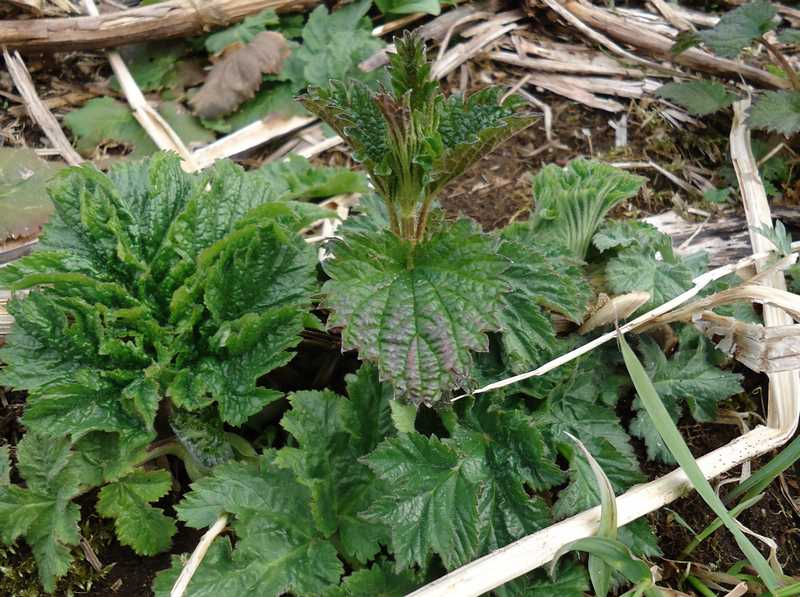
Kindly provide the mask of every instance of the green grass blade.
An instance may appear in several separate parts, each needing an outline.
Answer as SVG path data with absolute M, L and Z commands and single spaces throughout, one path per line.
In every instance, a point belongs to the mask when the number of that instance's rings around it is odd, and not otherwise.
M 638 394 L 656 428 L 675 459 L 684 471 L 696 490 L 733 535 L 740 548 L 769 590 L 775 592 L 780 586 L 778 579 L 766 560 L 744 534 L 704 476 L 697 463 L 661 400 L 653 384 L 641 363 L 622 335 L 619 335 L 619 344 L 627 369 Z
M 772 482 L 776 478 L 800 459 L 800 436 L 798 436 L 766 464 L 753 473 L 750 477 L 730 491 L 725 499 L 728 504 L 743 496 L 748 499 L 764 491 Z

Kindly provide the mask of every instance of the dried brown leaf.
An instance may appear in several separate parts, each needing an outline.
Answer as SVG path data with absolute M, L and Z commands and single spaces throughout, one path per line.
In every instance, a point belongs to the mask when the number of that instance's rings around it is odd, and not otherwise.
M 291 51 L 282 34 L 271 31 L 264 31 L 255 36 L 251 42 L 236 49 L 225 52 L 223 58 L 213 66 L 206 81 L 200 90 L 190 101 L 197 115 L 207 118 L 217 118 L 233 111 L 246 100 L 252 98 L 261 85 L 263 74 L 277 74 Z

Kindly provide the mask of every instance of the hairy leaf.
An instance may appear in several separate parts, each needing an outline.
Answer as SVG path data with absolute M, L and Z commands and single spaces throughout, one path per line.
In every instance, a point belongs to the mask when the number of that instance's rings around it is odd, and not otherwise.
M 613 220 L 603 224 L 594 236 L 592 240 L 593 245 L 601 252 L 612 250 L 618 251 L 632 247 L 639 247 L 649 253 L 660 252 L 663 258 L 670 260 L 674 258 L 671 238 L 658 230 L 655 226 L 645 222 L 634 220 Z
M 122 48 L 120 52 L 136 83 L 143 92 L 159 91 L 164 88 L 174 88 L 186 85 L 185 65 L 189 64 L 191 59 L 185 56 L 191 52 L 191 46 L 182 40 L 178 41 L 160 40 L 156 42 L 129 45 Z M 118 81 L 115 75 L 111 80 L 111 87 L 116 91 L 122 91 Z
M 599 162 L 578 159 L 572 161 L 563 169 L 553 165 L 545 166 L 534 179 L 535 211 L 533 215 L 531 225 L 542 243 L 545 239 L 566 245 L 579 258 L 585 258 L 592 238 L 607 212 L 622 201 L 635 196 L 645 179 Z
M 467 406 L 458 423 L 451 429 L 452 439 L 440 440 L 434 436 L 426 437 L 414 432 L 386 440 L 367 459 L 367 463 L 385 483 L 385 493 L 376 500 L 367 512 L 369 519 L 379 520 L 390 526 L 392 531 L 392 547 L 399 566 L 405 568 L 416 562 L 424 566 L 431 552 L 438 553 L 448 570 L 464 564 L 478 555 L 505 545 L 548 524 L 549 511 L 540 497 L 530 497 L 526 489 L 550 487 L 560 481 L 561 473 L 552 460 L 533 421 L 518 411 L 504 411 L 486 401 Z
M 222 512 L 235 516 L 233 527 L 239 539 L 234 550 L 226 540 L 214 559 L 203 563 L 203 574 L 190 581 L 189 592 L 193 595 L 209 595 L 276 596 L 288 591 L 300 594 L 318 594 L 338 583 L 344 569 L 336 554 L 336 548 L 318 534 L 308 508 L 309 492 L 305 486 L 295 481 L 291 472 L 277 467 L 271 461 L 271 454 L 266 454 L 256 464 L 235 463 L 220 465 L 211 475 L 192 484 L 192 489 L 177 508 L 180 518 L 193 528 L 209 526 Z M 170 571 L 161 574 L 156 583 L 156 592 L 163 591 L 178 577 L 179 559 Z
M 694 419 L 703 422 L 713 421 L 716 416 L 717 403 L 742 391 L 741 375 L 722 370 L 713 363 L 709 342 L 690 328 L 685 328 L 680 335 L 680 347 L 669 360 L 654 340 L 645 336 L 641 338 L 640 348 L 645 368 L 673 420 L 677 422 L 686 406 Z M 645 441 L 649 459 L 657 459 L 667 463 L 675 461 L 638 400 L 633 403 L 638 413 L 631 425 L 631 432 Z
M 788 136 L 800 131 L 800 91 L 767 91 L 757 99 L 750 110 L 748 120 L 751 127 L 775 132 Z
M 18 469 L 27 486 L 9 485 L 0 486 L 0 538 L 9 546 L 21 535 L 30 547 L 36 560 L 40 579 L 46 591 L 51 592 L 55 589 L 56 580 L 67 572 L 73 559 L 71 548 L 79 543 L 80 537 L 78 527 L 80 508 L 70 500 L 84 489 L 98 483 L 98 472 L 71 451 L 69 441 L 64 438 L 54 440 L 28 432 L 17 446 Z
M 161 509 L 153 507 L 150 503 L 164 496 L 170 490 L 172 483 L 171 475 L 166 471 L 137 471 L 117 481 L 107 485 L 99 492 L 97 510 L 102 516 L 114 518 L 117 535 L 122 544 L 131 546 L 139 555 L 153 555 L 168 549 L 171 543 L 171 538 L 177 530 L 173 520 L 165 515 Z
M 211 68 L 208 77 L 200 90 L 194 95 L 190 101 L 196 113 L 204 118 L 217 118 L 233 111 L 244 101 L 252 98 L 261 85 L 263 74 L 275 74 L 279 72 L 290 51 L 288 44 L 280 33 L 269 31 L 262 31 L 253 37 L 246 45 L 226 51 L 225 55 Z
M 555 349 L 555 334 L 549 316 L 540 306 L 559 313 L 575 322 L 582 321 L 591 292 L 581 273 L 569 256 L 556 250 L 542 250 L 536 243 L 535 235 L 525 223 L 505 228 L 500 235 L 503 240 L 499 253 L 510 260 L 512 265 L 503 273 L 503 279 L 512 291 L 501 298 L 501 313 L 502 341 L 506 359 L 512 371 L 519 372 L 532 368 Z
M 331 597 L 402 597 L 410 593 L 420 585 L 422 579 L 412 571 L 406 571 L 398 573 L 394 572 L 388 564 L 382 563 L 375 563 L 369 569 L 365 568 L 354 572 L 345 578 L 338 589 L 330 593 Z
M 695 275 L 688 263 L 675 260 L 669 261 L 665 259 L 657 260 L 654 254 L 643 253 L 639 247 L 631 247 L 609 260 L 606 266 L 606 276 L 609 289 L 617 295 L 635 291 L 645 291 L 650 293 L 652 299 L 640 309 L 647 310 L 660 305 L 678 295 L 692 286 L 692 281 Z
M 441 401 L 441 392 L 451 389 L 469 376 L 472 363 L 470 350 L 483 351 L 488 349 L 487 331 L 498 327 L 493 308 L 504 289 L 499 275 L 507 268 L 507 262 L 494 252 L 494 241 L 476 230 L 474 224 L 463 219 L 416 247 L 389 232 L 351 236 L 334 248 L 335 258 L 324 263 L 331 280 L 326 283 L 327 303 L 333 311 L 328 327 L 343 326 L 342 339 L 345 349 L 357 348 L 362 359 L 376 362 L 382 378 L 394 385 L 396 397 L 416 403 Z
M 689 113 L 700 116 L 705 116 L 731 105 L 738 97 L 731 93 L 720 83 L 713 81 L 691 81 L 679 83 L 670 83 L 663 85 L 656 91 L 656 95 L 669 100 L 685 108 Z
M 714 28 L 702 31 L 697 34 L 700 40 L 717 54 L 725 58 L 735 58 L 747 47 L 764 34 L 776 28 L 774 19 L 777 14 L 775 7 L 769 2 L 765 0 L 756 0 L 740 6 L 724 14 Z
M 0 374 L 3 383 L 30 391 L 25 422 L 50 434 L 68 434 L 76 438 L 93 431 L 151 435 L 160 402 L 169 389 L 177 405 L 196 410 L 217 403 L 221 419 L 238 425 L 280 393 L 255 386 L 258 378 L 292 358 L 287 350 L 297 344 L 315 281 L 315 253 L 297 236 L 277 223 L 294 213 L 285 202 L 249 218 L 246 225 L 235 229 L 249 209 L 276 199 L 270 187 L 230 165 L 220 164 L 200 176 L 184 174 L 175 155 L 159 154 L 147 163 L 123 165 L 105 176 L 88 166 L 68 170 L 58 177 L 52 190 L 56 211 L 41 242 L 43 251 L 4 269 L 1 276 L 15 288 L 48 285 L 9 307 L 17 323 L 0 356 L 9 364 Z

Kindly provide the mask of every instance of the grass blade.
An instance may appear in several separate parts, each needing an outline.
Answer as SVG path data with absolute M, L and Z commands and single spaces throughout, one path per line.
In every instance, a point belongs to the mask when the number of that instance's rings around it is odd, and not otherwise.
M 774 593 L 781 585 L 775 574 L 764 557 L 747 538 L 706 479 L 661 400 L 653 384 L 641 363 L 622 335 L 619 335 L 619 344 L 625 364 L 636 390 L 652 421 L 668 448 L 687 476 L 696 490 L 733 535 L 740 548 L 769 590 Z
M 800 459 L 800 436 L 798 436 L 765 465 L 760 468 L 747 479 L 730 491 L 726 497 L 726 502 L 730 503 L 742 496 L 748 499 L 764 491 L 772 482 L 776 478 Z

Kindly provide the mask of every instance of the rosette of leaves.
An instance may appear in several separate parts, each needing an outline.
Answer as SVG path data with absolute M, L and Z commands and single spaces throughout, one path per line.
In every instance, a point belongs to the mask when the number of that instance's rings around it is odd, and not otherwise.
M 92 487 L 110 481 L 100 492 L 98 513 L 115 519 L 119 539 L 144 555 L 167 549 L 175 524 L 149 505 L 172 487 L 168 472 L 133 470 L 134 465 L 166 452 L 182 457 L 192 475 L 249 450 L 229 432 L 283 394 L 258 383 L 264 375 L 290 361 L 306 321 L 316 283 L 316 254 L 296 232 L 328 212 L 313 205 L 286 200 L 266 178 L 248 174 L 230 162 L 220 162 L 203 174 L 184 174 L 178 156 L 161 152 L 148 161 L 118 166 L 105 175 L 89 166 L 63 170 L 49 189 L 55 210 L 35 253 L 1 269 L 0 285 L 15 291 L 30 289 L 31 293 L 8 304 L 16 323 L 0 353 L 0 384 L 29 393 L 22 420 L 31 438 L 60 447 L 57 455 L 29 456 L 46 448 L 23 444 L 18 451 L 20 473 L 28 488 L 13 486 L 0 490 L 0 525 L 8 542 L 22 535 L 33 548 L 45 586 L 51 588 L 69 560 L 69 546 L 77 544 L 77 510 L 69 499 Z M 90 452 L 99 450 L 104 458 L 103 475 L 75 479 L 68 462 L 95 458 Z M 34 467 L 26 463 L 32 457 L 43 460 Z M 153 451 L 146 452 L 147 445 L 158 438 Z
M 445 185 L 501 142 L 533 122 L 531 117 L 520 113 L 516 97 L 500 101 L 502 90 L 484 89 L 467 98 L 443 96 L 438 84 L 432 80 L 423 42 L 409 34 L 396 42 L 397 52 L 390 58 L 389 87 L 373 91 L 357 82 L 332 82 L 329 87 L 312 90 L 302 103 L 322 118 L 352 145 L 355 157 L 364 165 L 382 203 L 368 206 L 365 224 L 357 221 L 343 228 L 343 241 L 332 248 L 335 256 L 324 265 L 330 278 L 323 290 L 332 313 L 328 325 L 341 328 L 344 349 L 357 348 L 362 359 L 377 362 L 381 378 L 393 384 L 397 396 L 417 404 L 442 402 L 442 392 L 471 383 L 474 353 L 489 350 L 489 331 L 502 331 L 507 352 L 518 367 L 535 362 L 552 347 L 555 336 L 543 306 L 579 320 L 585 308 L 586 292 L 576 291 L 584 282 L 565 273 L 570 267 L 560 262 L 564 255 L 550 255 L 513 233 L 490 235 L 466 218 L 449 224 L 434 207 L 435 198 Z

